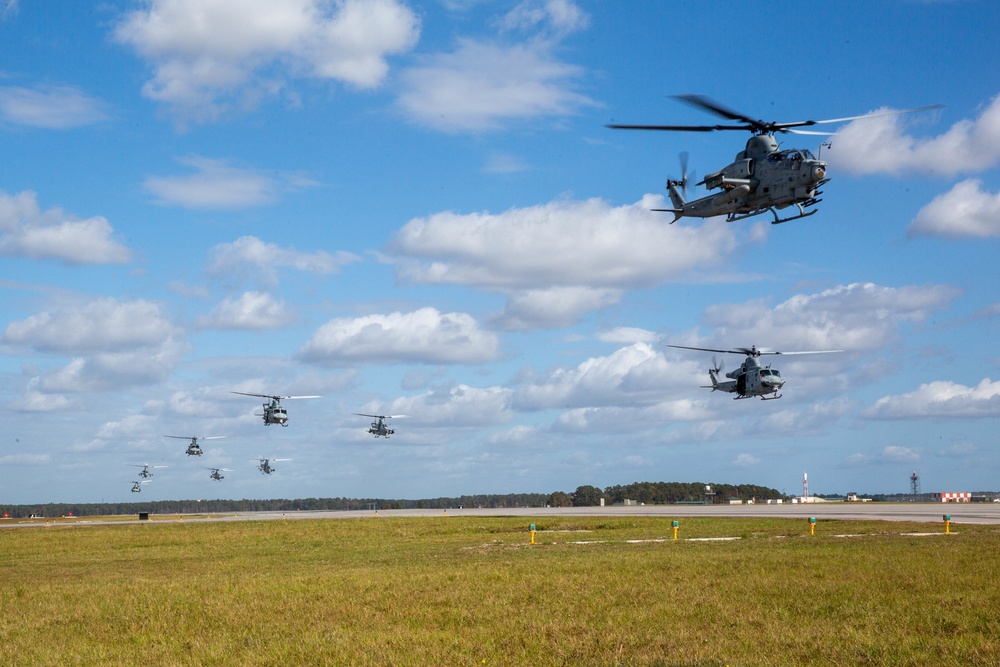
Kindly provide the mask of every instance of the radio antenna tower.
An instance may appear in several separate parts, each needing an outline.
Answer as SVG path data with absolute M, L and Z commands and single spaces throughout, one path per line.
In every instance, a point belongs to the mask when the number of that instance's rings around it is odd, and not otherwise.
M 915 470 L 910 477 L 910 485 L 911 495 L 915 496 L 920 495 L 920 483 L 918 474 Z

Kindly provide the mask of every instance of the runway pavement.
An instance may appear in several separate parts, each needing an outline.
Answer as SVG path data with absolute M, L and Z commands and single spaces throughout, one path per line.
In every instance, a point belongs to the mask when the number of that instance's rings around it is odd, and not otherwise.
M 953 524 L 1000 524 L 1000 503 L 814 503 L 796 504 L 784 503 L 771 505 L 764 504 L 742 505 L 669 505 L 545 508 L 471 508 L 378 510 L 377 515 L 383 517 L 481 516 L 564 517 L 576 516 L 641 517 L 685 517 L 814 518 L 818 520 L 875 520 L 941 523 L 945 514 L 950 515 Z M 352 518 L 373 517 L 376 511 L 331 511 L 238 513 L 229 517 L 235 519 L 294 518 Z
M 652 505 L 596 507 L 538 508 L 478 508 L 458 507 L 443 509 L 428 509 L 337 511 L 240 512 L 232 513 L 210 513 L 179 516 L 182 521 L 231 521 L 293 519 L 352 519 L 380 517 L 435 517 L 446 516 L 485 517 L 494 516 L 534 518 L 559 517 L 657 517 L 670 518 L 699 517 L 732 517 L 806 519 L 814 516 L 818 521 L 833 520 L 864 520 L 933 523 L 942 523 L 944 515 L 950 515 L 952 525 L 971 524 L 1000 524 L 1000 503 L 842 503 L 833 503 L 726 505 Z M 117 520 L 107 521 L 89 517 L 80 517 L 58 525 L 93 525 L 139 522 L 138 518 L 128 521 Z M 0 521 L 0 528 L 42 526 L 48 523 L 43 519 L 34 523 Z M 156 515 L 152 515 L 150 524 L 163 520 Z

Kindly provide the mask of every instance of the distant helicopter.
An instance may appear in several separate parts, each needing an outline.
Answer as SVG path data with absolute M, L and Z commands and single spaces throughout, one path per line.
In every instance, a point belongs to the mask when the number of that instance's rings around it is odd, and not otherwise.
M 164 437 L 189 440 L 191 440 L 186 450 L 186 454 L 189 456 L 200 456 L 204 453 L 198 443 L 199 440 L 223 439 L 226 436 L 208 436 L 199 438 L 195 436 L 183 436 L 165 435 Z
M 260 457 L 257 459 L 258 463 L 258 469 L 262 474 L 271 475 L 276 469 L 269 464 L 272 462 L 290 461 L 292 459 L 284 458 L 266 458 Z
M 809 135 L 827 135 L 831 133 L 794 129 L 821 124 L 838 123 L 876 116 L 903 114 L 942 108 L 938 105 L 914 109 L 880 112 L 836 119 L 783 122 L 768 122 L 754 119 L 727 108 L 702 95 L 676 95 L 675 98 L 727 119 L 741 122 L 733 125 L 641 125 L 609 124 L 609 128 L 622 129 L 704 132 L 720 130 L 750 131 L 752 135 L 743 151 L 737 154 L 733 163 L 707 176 L 696 185 L 704 184 L 708 190 L 720 188 L 723 192 L 687 202 L 683 193 L 687 188 L 687 154 L 681 154 L 682 179 L 666 181 L 672 208 L 652 210 L 674 213 L 673 223 L 684 216 L 706 218 L 725 215 L 728 223 L 769 212 L 774 216 L 773 225 L 813 215 L 819 209 L 804 210 L 821 202 L 818 188 L 829 181 L 826 162 L 818 159 L 808 150 L 795 148 L 780 150 L 774 136 L 776 132 Z M 795 205 L 799 214 L 781 219 L 777 211 Z
M 149 483 L 149 480 L 143 480 L 137 481 L 132 482 L 131 492 L 136 493 L 141 493 L 142 488 L 141 485 Z
M 210 470 L 210 478 L 214 480 L 220 481 L 224 479 L 224 475 L 221 474 L 221 471 L 229 472 L 233 470 L 225 468 L 213 468 L 205 467 Z
M 131 467 L 135 467 L 142 468 L 138 474 L 142 479 L 150 479 L 153 475 L 149 468 L 159 469 L 160 468 L 166 468 L 169 466 L 163 465 L 137 464 L 125 464 Z
M 288 426 L 288 418 L 285 407 L 281 406 L 280 401 L 286 399 L 305 399 L 320 398 L 320 396 L 280 396 L 232 391 L 231 393 L 248 396 L 271 399 L 269 403 L 264 403 L 262 407 L 263 413 L 257 413 L 257 416 L 262 416 L 265 425 L 276 424 L 286 427 Z
M 778 392 L 783 386 L 785 382 L 777 369 L 772 369 L 770 365 L 762 368 L 758 359 L 762 355 L 792 355 L 819 354 L 841 352 L 841 350 L 832 350 L 785 352 L 760 350 L 754 346 L 750 348 L 741 347 L 728 350 L 670 345 L 673 348 L 722 353 L 743 354 L 747 357 L 738 369 L 725 374 L 731 381 L 717 381 L 722 368 L 716 364 L 713 356 L 713 368 L 708 369 L 712 385 L 702 387 L 729 393 L 736 393 L 735 399 L 759 397 L 763 400 L 773 400 L 782 397 Z
M 389 428 L 385 421 L 387 419 L 407 418 L 407 415 L 395 415 L 389 416 L 377 415 L 373 415 L 361 413 L 354 413 L 355 415 L 368 417 L 378 420 L 371 423 L 368 433 L 372 434 L 377 438 L 381 436 L 386 438 L 395 433 L 395 430 Z

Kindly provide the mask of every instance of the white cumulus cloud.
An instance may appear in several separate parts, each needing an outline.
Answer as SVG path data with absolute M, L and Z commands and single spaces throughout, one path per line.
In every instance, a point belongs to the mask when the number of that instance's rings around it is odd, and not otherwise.
M 338 273 L 343 265 L 360 260 L 356 255 L 346 252 L 331 253 L 320 250 L 313 252 L 304 252 L 270 243 L 253 236 L 243 236 L 231 243 L 225 243 L 214 246 L 211 250 L 207 273 L 212 276 L 248 280 L 256 280 L 266 284 L 274 284 L 277 280 L 277 269 L 286 268 L 323 275 Z
M 146 190 L 155 196 L 159 204 L 176 205 L 193 209 L 235 209 L 266 205 L 274 202 L 281 191 L 314 183 L 307 179 L 293 175 L 283 175 L 278 178 L 268 176 L 258 170 L 235 167 L 225 161 L 195 156 L 190 156 L 177 161 L 196 170 L 194 174 L 179 176 L 150 176 L 145 179 L 143 185 Z
M 559 201 L 492 214 L 488 212 L 465 214 L 443 212 L 409 221 L 389 243 L 400 278 L 422 283 L 464 285 L 504 292 L 512 296 L 503 315 L 498 318 L 497 326 L 513 329 L 570 324 L 579 313 L 614 304 L 623 289 L 651 286 L 720 265 L 736 250 L 737 227 L 711 223 L 696 227 L 668 225 L 660 214 L 649 210 L 661 202 L 652 196 L 634 204 L 615 207 L 600 199 L 581 201 Z
M 864 413 L 867 417 L 875 419 L 977 418 L 1000 416 L 1000 381 L 994 382 L 986 378 L 973 388 L 949 381 L 936 381 L 923 384 L 915 391 L 895 396 L 886 396 L 879 399 Z
M 976 120 L 960 120 L 943 134 L 933 138 L 920 139 L 905 133 L 909 125 L 920 121 L 920 114 L 884 115 L 853 121 L 837 132 L 832 141 L 833 148 L 826 154 L 831 166 L 856 174 L 884 173 L 897 174 L 909 171 L 950 176 L 960 173 L 978 172 L 1000 163 L 1000 96 L 993 98 Z
M 1000 237 L 1000 193 L 983 192 L 981 180 L 969 179 L 956 184 L 950 191 L 935 198 L 920 210 L 908 229 L 909 235 L 922 235 L 961 238 L 991 238 Z
M 359 88 L 377 87 L 388 74 L 387 56 L 412 50 L 419 38 L 420 24 L 417 14 L 397 0 L 149 0 L 144 8 L 130 12 L 115 29 L 115 36 L 151 63 L 155 75 L 142 89 L 145 96 L 168 105 L 180 123 L 214 121 L 231 106 L 250 107 L 262 96 L 281 90 L 289 79 L 303 77 L 334 80 Z
M 557 117 L 576 113 L 581 107 L 594 105 L 595 101 L 574 90 L 574 81 L 582 77 L 582 68 L 558 61 L 544 42 L 509 45 L 490 44 L 463 39 L 454 52 L 425 56 L 419 65 L 402 73 L 403 91 L 398 101 L 405 114 L 416 122 L 446 132 L 474 132 L 494 130 L 504 127 L 506 122 L 539 117 Z
M 30 88 L 15 86 L 0 86 L 0 119 L 15 124 L 50 129 L 66 129 L 98 123 L 107 119 L 106 105 L 102 101 L 87 95 L 78 88 L 71 86 L 40 85 Z
M 655 350 L 648 343 L 638 342 L 619 349 L 606 357 L 593 357 L 572 368 L 557 368 L 544 377 L 528 380 L 516 389 L 514 398 L 515 406 L 526 411 L 553 408 L 585 408 L 597 406 L 630 406 L 655 403 L 661 400 L 674 381 L 671 367 L 661 353 Z
M 308 362 L 333 363 L 357 361 L 389 363 L 404 362 L 417 362 L 437 364 L 462 363 L 478 364 L 497 358 L 499 342 L 496 334 L 480 329 L 473 316 L 463 313 L 443 313 L 433 308 L 428 307 L 405 313 L 401 312 L 334 319 L 321 326 L 299 350 L 299 356 Z
M 199 323 L 202 327 L 220 329 L 258 330 L 279 328 L 291 323 L 293 316 L 282 301 L 268 294 L 249 290 L 236 299 L 225 298 L 213 311 L 211 315 L 201 319 Z
M 719 304 L 706 309 L 704 319 L 716 328 L 710 347 L 726 348 L 754 345 L 784 352 L 834 349 L 857 350 L 875 349 L 895 340 L 901 322 L 922 322 L 931 315 L 948 307 L 961 294 L 957 288 L 939 285 L 888 287 L 866 282 L 834 287 L 817 293 L 796 295 L 772 308 L 765 302 L 756 300 L 740 304 Z
M 126 264 L 131 258 L 131 252 L 123 245 L 113 240 L 113 228 L 106 218 L 97 216 L 81 220 L 57 208 L 52 208 L 45 211 L 40 210 L 34 192 L 25 191 L 13 196 L 0 190 L 0 256 L 59 260 L 68 264 Z
M 158 303 L 145 300 L 122 301 L 112 298 L 104 298 L 52 312 L 47 311 L 7 325 L 0 336 L 0 340 L 8 344 L 29 347 L 41 352 L 66 353 L 74 354 L 97 351 L 115 351 L 145 347 L 159 344 L 178 332 Z

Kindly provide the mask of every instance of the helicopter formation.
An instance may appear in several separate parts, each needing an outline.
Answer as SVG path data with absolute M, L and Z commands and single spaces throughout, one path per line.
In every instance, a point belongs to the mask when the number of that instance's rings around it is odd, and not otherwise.
M 285 396 L 232 391 L 231 393 L 268 399 L 270 401 L 263 404 L 263 412 L 255 414 L 262 417 L 265 425 L 276 424 L 286 428 L 289 424 L 287 411 L 281 404 L 281 400 L 322 398 L 318 396 Z M 368 433 L 387 438 L 396 432 L 388 426 L 386 419 L 404 418 L 408 415 L 397 415 L 391 416 L 354 413 L 356 415 L 370 417 L 377 420 L 371 423 Z M 188 456 L 202 456 L 204 451 L 199 443 L 208 440 L 222 439 L 227 436 L 195 436 L 165 435 L 164 437 L 189 441 L 184 452 Z M 142 492 L 142 485 L 150 482 L 153 475 L 152 469 L 165 468 L 169 466 L 147 464 L 125 464 L 142 469 L 137 473 L 141 480 L 132 482 L 132 493 Z M 262 474 L 271 475 L 276 469 L 271 463 L 276 462 L 292 461 L 287 458 L 273 458 L 260 457 L 250 460 L 258 462 L 257 468 Z M 215 481 L 221 481 L 226 478 L 221 472 L 234 472 L 228 468 L 202 466 L 210 471 L 209 478 Z
M 805 148 L 781 148 L 775 134 L 828 135 L 833 133 L 804 129 L 818 125 L 840 123 L 877 116 L 905 114 L 938 109 L 940 105 L 872 113 L 832 119 L 779 122 L 759 120 L 729 108 L 702 95 L 675 95 L 678 100 L 731 122 L 727 124 L 686 125 L 608 124 L 610 129 L 694 132 L 749 131 L 751 136 L 731 163 L 705 176 L 695 185 L 703 185 L 712 194 L 692 200 L 685 198 L 688 187 L 688 154 L 681 153 L 681 179 L 667 179 L 666 187 L 671 207 L 651 210 L 673 213 L 672 224 L 684 217 L 705 218 L 724 216 L 728 223 L 770 213 L 774 225 L 813 216 L 822 200 L 820 188 L 830 181 L 827 163 Z M 669 345 L 673 348 L 722 354 L 739 354 L 745 357 L 738 368 L 725 374 L 726 380 L 719 380 L 723 368 L 714 360 L 708 372 L 711 384 L 702 387 L 734 395 L 734 399 L 759 398 L 766 401 L 781 398 L 785 380 L 772 364 L 762 365 L 760 359 L 767 355 L 797 355 L 834 353 L 842 350 L 823 350 L 780 352 L 752 346 L 727 349 Z M 265 425 L 290 426 L 288 413 L 281 401 L 321 398 L 315 395 L 289 396 L 233 391 L 237 395 L 266 399 L 259 415 Z M 388 438 L 396 432 L 386 420 L 404 418 L 408 415 L 353 414 L 373 419 L 367 432 L 377 438 Z M 203 456 L 199 441 L 217 439 L 225 436 L 185 436 L 169 435 L 165 437 L 189 440 L 185 453 L 189 456 Z M 274 463 L 292 459 L 259 457 L 253 460 L 263 475 L 275 473 Z M 141 468 L 139 481 L 133 482 L 132 491 L 139 492 L 152 476 L 150 469 L 164 466 L 129 464 Z M 208 468 L 212 480 L 221 482 L 229 468 Z M 792 213 L 782 218 L 784 209 L 792 209 Z

